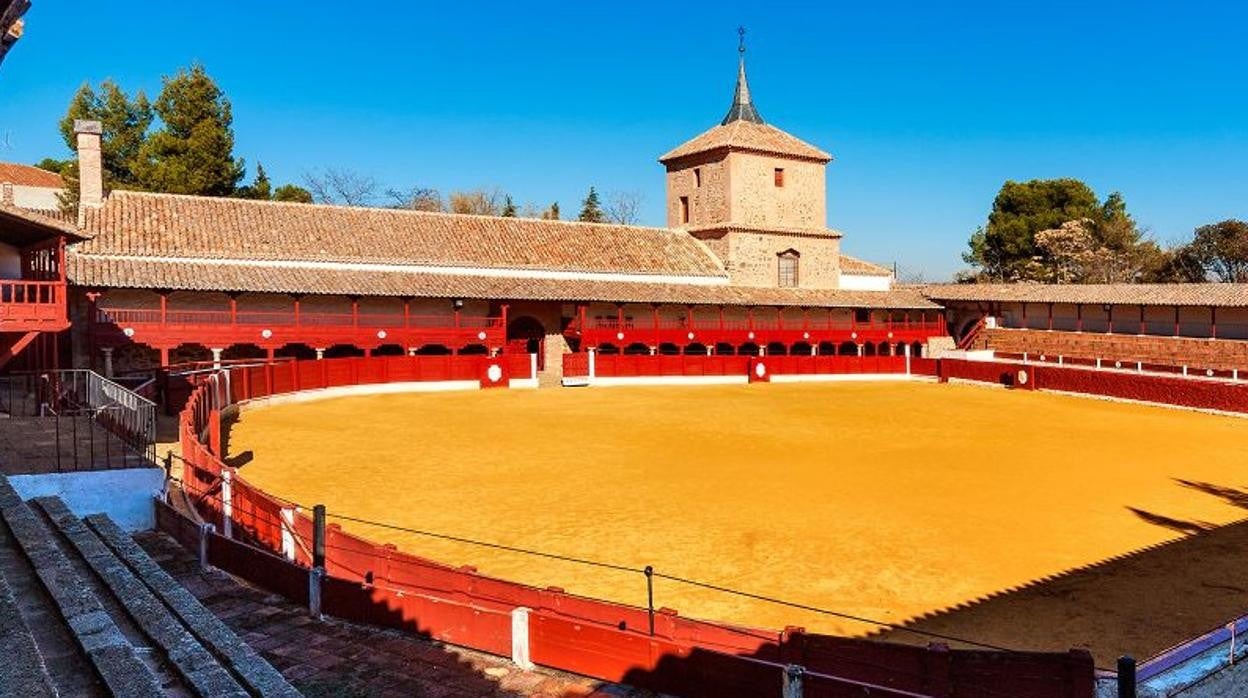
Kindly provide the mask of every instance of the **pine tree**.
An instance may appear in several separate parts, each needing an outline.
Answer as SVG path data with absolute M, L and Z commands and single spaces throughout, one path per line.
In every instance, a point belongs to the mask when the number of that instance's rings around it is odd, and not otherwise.
M 517 209 L 511 196 L 507 195 L 505 199 L 501 214 L 502 217 L 517 217 Z
M 591 186 L 587 195 L 583 201 L 582 208 L 578 217 L 578 221 L 598 223 L 606 222 L 606 216 L 601 207 L 599 198 L 595 188 Z
M 541 214 L 541 218 L 545 220 L 560 220 L 560 211 L 558 202 L 554 202 L 549 208 Z
M 286 184 L 278 187 L 273 191 L 272 200 L 284 202 L 311 203 L 313 202 L 312 194 L 306 189 L 294 184 Z
M 197 64 L 164 80 L 162 91 L 153 105 L 162 127 L 149 136 L 140 149 L 133 169 L 141 186 L 155 191 L 216 196 L 227 196 L 233 193 L 244 172 L 244 161 L 233 157 L 232 109 L 229 101 L 201 65 Z
M 255 177 L 252 184 L 247 186 L 239 187 L 235 194 L 237 198 L 264 200 L 270 200 L 272 197 L 272 189 L 270 181 L 267 176 L 261 163 L 257 162 L 257 169 Z
M 77 145 L 74 124 L 75 120 L 95 120 L 101 122 L 102 128 L 101 148 L 104 185 L 106 189 L 140 187 L 134 168 L 134 164 L 153 118 L 151 105 L 141 91 L 131 100 L 114 81 L 106 80 L 100 84 L 98 92 L 85 82 L 72 97 L 65 115 L 57 125 L 66 145 L 72 151 L 76 151 Z M 78 168 L 76 159 L 71 159 L 60 171 L 66 182 L 66 189 L 61 195 L 63 207 L 76 207 L 78 194 Z

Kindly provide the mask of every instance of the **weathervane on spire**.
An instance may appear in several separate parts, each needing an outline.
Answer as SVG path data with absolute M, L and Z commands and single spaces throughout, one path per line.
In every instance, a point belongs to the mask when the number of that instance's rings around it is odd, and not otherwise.
M 733 102 L 728 113 L 722 121 L 720 125 L 726 125 L 735 121 L 746 121 L 760 124 L 764 123 L 761 117 L 752 102 L 745 73 L 745 64 L 744 60 L 745 48 L 744 38 L 746 30 L 744 26 L 739 26 L 737 32 L 739 36 L 739 64 L 737 82 Z

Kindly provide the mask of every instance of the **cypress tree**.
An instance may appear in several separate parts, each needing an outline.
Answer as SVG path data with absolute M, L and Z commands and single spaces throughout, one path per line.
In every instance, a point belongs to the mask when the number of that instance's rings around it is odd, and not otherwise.
M 594 187 L 591 186 L 587 195 L 583 202 L 581 210 L 578 217 L 578 221 L 599 223 L 606 222 L 606 215 L 602 209 L 598 195 Z
M 517 209 L 511 196 L 507 195 L 504 202 L 503 208 L 501 212 L 502 217 L 517 217 Z

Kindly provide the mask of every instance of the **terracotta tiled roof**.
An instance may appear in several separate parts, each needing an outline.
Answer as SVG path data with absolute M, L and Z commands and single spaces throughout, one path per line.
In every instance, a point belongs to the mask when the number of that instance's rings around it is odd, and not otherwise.
M 1248 284 L 1210 283 L 1192 284 L 1080 284 L 1060 285 L 1038 284 L 962 284 L 930 285 L 922 288 L 924 295 L 935 301 L 1067 303 L 1098 305 L 1102 304 L 1248 307 Z
M 114 191 L 100 208 L 84 208 L 83 229 L 94 237 L 77 248 L 77 253 L 149 257 L 216 258 L 520 269 L 694 277 L 724 277 L 721 264 L 703 244 L 683 232 L 647 227 L 446 214 L 386 209 L 266 202 L 235 199 Z
M 54 232 L 64 234 L 72 240 L 80 240 L 84 238 L 83 233 L 74 224 L 67 221 L 62 213 L 21 208 L 0 202 L 0 224 L 7 220 L 21 226 L 26 232 L 41 231 L 36 237 L 42 238 L 51 237 L 50 232 Z
M 695 137 L 659 158 L 660 163 L 664 163 L 691 155 L 719 149 L 747 151 L 782 155 L 826 163 L 832 159 L 831 155 L 771 125 L 738 119 L 729 123 L 716 126 Z
M 10 183 L 20 186 L 55 188 L 59 189 L 64 187 L 64 183 L 60 175 L 34 166 L 15 163 L 0 163 L 0 183 Z
M 841 272 L 845 274 L 868 276 L 892 276 L 892 270 L 883 266 L 861 260 L 847 255 L 841 254 L 840 259 Z
M 428 297 L 452 297 L 497 299 L 675 303 L 741 305 L 781 305 L 785 306 L 938 309 L 915 288 L 882 292 L 792 289 L 568 279 L 527 279 L 492 276 L 377 270 L 275 267 L 217 264 L 210 260 L 187 262 L 137 258 L 116 258 L 85 255 L 71 250 L 67 256 L 68 275 L 72 283 L 82 286 L 154 289 Z

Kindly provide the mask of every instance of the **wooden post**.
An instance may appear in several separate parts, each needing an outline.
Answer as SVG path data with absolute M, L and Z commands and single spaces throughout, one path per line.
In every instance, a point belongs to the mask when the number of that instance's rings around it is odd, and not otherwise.
M 160 323 L 162 328 L 166 325 L 167 313 L 167 292 L 162 291 L 160 294 Z
M 1054 303 L 1048 303 L 1047 314 L 1047 328 L 1049 331 L 1053 331 L 1053 315 Z
M 230 312 L 231 324 L 232 326 L 237 324 L 237 297 L 234 293 L 229 296 L 230 302 Z
M 358 297 L 352 297 L 352 327 L 358 327 L 358 305 L 359 307 Z
M 1146 335 L 1145 307 L 1142 303 L 1139 307 L 1139 335 Z
M 1076 331 L 1082 332 L 1083 327 L 1082 316 L 1082 304 L 1077 304 L 1077 327 Z
M 1210 307 L 1211 315 L 1211 338 L 1216 339 L 1217 337 L 1217 322 L 1216 307 Z
M 1174 308 L 1174 336 L 1177 337 L 1180 335 L 1180 306 L 1176 305 Z

